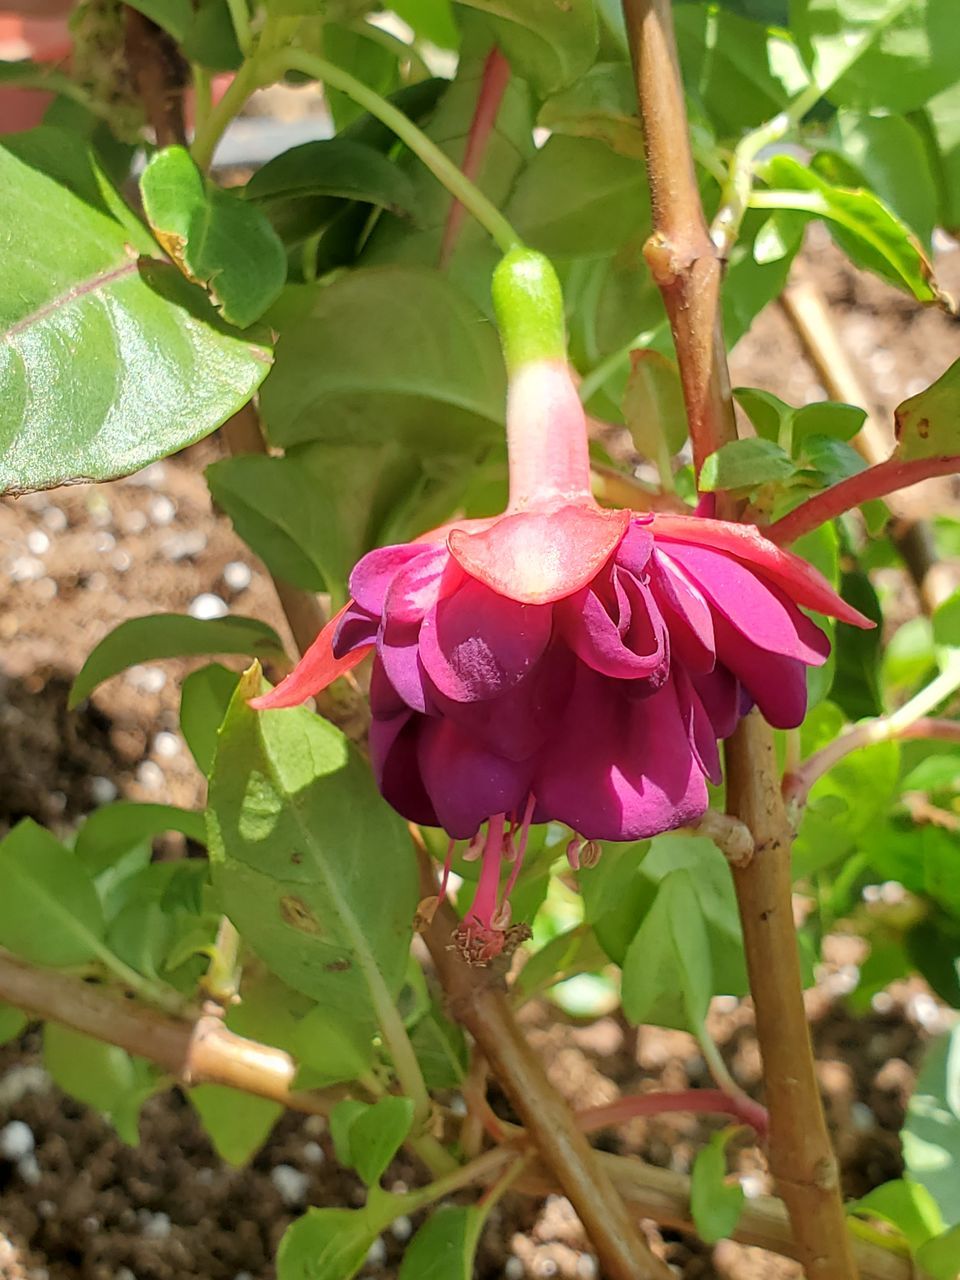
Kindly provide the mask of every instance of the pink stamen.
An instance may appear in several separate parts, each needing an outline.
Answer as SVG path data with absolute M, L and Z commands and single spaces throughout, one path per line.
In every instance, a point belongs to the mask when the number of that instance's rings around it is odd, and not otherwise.
M 512 870 L 504 890 L 502 898 L 503 907 L 506 908 L 522 867 L 529 835 L 529 831 L 535 806 L 535 798 L 532 791 L 528 798 L 524 813 L 519 830 L 519 837 L 516 847 L 516 853 Z
M 500 874 L 503 857 L 503 832 L 505 815 L 500 814 L 490 818 L 483 853 L 482 867 L 473 904 L 467 919 L 471 921 L 475 921 L 486 929 L 492 928 L 492 920 L 497 910 Z

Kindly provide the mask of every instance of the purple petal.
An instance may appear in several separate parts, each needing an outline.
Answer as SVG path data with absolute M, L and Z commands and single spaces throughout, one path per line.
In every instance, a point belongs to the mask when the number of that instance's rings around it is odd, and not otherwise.
M 691 671 L 706 672 L 712 670 L 716 659 L 713 621 L 711 611 L 701 591 L 674 561 L 657 550 L 654 555 L 654 571 L 651 575 L 651 587 L 654 597 L 664 616 L 670 636 L 672 654 Z
M 654 539 L 652 531 L 652 517 L 633 516 L 627 531 L 616 552 L 615 562 L 638 577 L 645 578 L 651 555 L 654 549 Z
M 418 625 L 400 622 L 389 616 L 382 629 L 377 648 L 377 653 L 385 675 L 396 693 L 408 707 L 415 711 L 427 713 L 428 707 L 418 646 L 420 629 Z
M 743 690 L 733 673 L 722 664 L 717 664 L 713 671 L 703 674 L 694 674 L 691 678 L 693 686 L 710 720 L 716 738 L 725 739 L 733 733 L 740 719 L 749 709 L 749 704 L 744 709 Z
M 775 727 L 785 729 L 797 727 L 805 717 L 807 701 L 806 666 L 801 660 L 772 653 L 747 639 L 721 615 L 716 618 L 718 660 L 728 668 L 749 693 L 767 720 Z
M 419 554 L 399 570 L 390 584 L 383 606 L 385 615 L 399 622 L 409 623 L 420 622 L 428 611 L 435 606 L 442 592 L 463 578 L 462 572 L 450 557 L 444 546 L 432 544 L 419 547 Z
M 762 649 L 812 665 L 821 666 L 829 653 L 829 639 L 779 589 L 765 582 L 743 564 L 732 557 L 692 544 L 672 542 L 659 548 L 684 569 L 718 611 L 748 640 Z
M 527 605 L 500 596 L 479 582 L 466 578 L 453 593 L 441 599 L 424 619 L 420 632 L 419 649 L 424 668 L 442 694 L 458 702 L 478 701 L 495 697 L 522 681 L 534 668 L 549 641 L 552 627 L 552 607 Z
M 452 838 L 470 838 L 491 815 L 513 812 L 522 806 L 530 790 L 531 763 L 508 760 L 484 748 L 470 735 L 461 730 L 449 720 L 431 717 L 421 720 L 418 754 L 421 775 L 441 825 Z
M 620 686 L 583 666 L 579 668 L 564 722 L 553 746 L 542 757 L 533 787 L 539 803 L 538 814 L 562 821 L 587 838 L 626 840 L 652 835 L 695 821 L 706 810 L 707 794 L 704 778 L 691 746 L 672 681 L 643 699 L 624 698 Z
M 332 647 L 333 656 L 340 659 L 359 647 L 369 645 L 375 642 L 379 626 L 379 615 L 373 616 L 359 606 L 355 602 L 351 602 L 341 616 L 339 624 L 335 632 Z
M 717 736 L 710 718 L 690 678 L 682 667 L 676 666 L 673 671 L 679 709 L 686 726 L 689 741 L 701 770 L 714 785 L 720 785 L 722 774 Z
M 649 590 L 628 574 L 614 571 L 612 586 L 615 597 L 612 614 L 604 604 L 595 585 L 557 604 L 557 617 L 564 639 L 581 660 L 594 670 L 606 676 L 622 679 L 649 678 L 664 668 L 666 660 L 666 630 Z
M 382 795 L 393 808 L 409 821 L 430 826 L 439 826 L 436 813 L 425 788 L 419 769 L 418 748 L 419 734 L 425 718 L 406 712 L 390 719 L 380 720 L 374 719 L 370 726 L 369 742 L 372 767 Z
M 428 544 L 405 543 L 375 549 L 361 558 L 352 571 L 349 582 L 351 597 L 367 612 L 379 617 L 382 612 L 387 591 L 397 573 L 411 562 L 435 550 Z

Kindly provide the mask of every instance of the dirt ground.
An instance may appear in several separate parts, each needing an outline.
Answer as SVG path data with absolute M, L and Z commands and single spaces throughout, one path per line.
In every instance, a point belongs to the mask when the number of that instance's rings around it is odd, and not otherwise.
M 135 668 L 104 685 L 77 713 L 65 710 L 69 683 L 94 644 L 123 619 L 161 611 L 256 615 L 287 633 L 266 572 L 211 507 L 201 468 L 220 454 L 213 439 L 130 479 L 107 485 L 58 490 L 0 504 L 0 762 L 0 831 L 26 815 L 66 832 L 91 809 L 116 797 L 202 804 L 202 784 L 178 730 L 178 684 L 187 665 L 169 662 Z M 144 1110 L 139 1148 L 126 1147 L 103 1120 L 54 1090 L 39 1063 L 37 1034 L 31 1033 L 0 1052 L 0 1280 L 270 1280 L 276 1240 L 306 1204 L 356 1206 L 363 1193 L 354 1176 L 337 1168 L 322 1121 L 287 1115 L 249 1168 L 236 1171 L 217 1159 L 186 1101 L 174 1090 L 151 1101 Z M 827 1110 L 842 1161 L 845 1192 L 855 1196 L 900 1173 L 899 1128 L 925 1041 L 939 1023 L 939 1010 L 920 982 L 905 983 L 877 998 L 868 1017 L 852 1017 L 841 998 L 857 972 L 850 944 L 838 938 L 809 1001 Z M 854 276 L 819 236 L 813 236 L 805 259 L 834 306 L 850 353 L 860 362 L 881 414 L 934 379 L 960 354 L 960 324 L 932 309 L 923 310 L 879 282 Z M 552 1080 L 579 1107 L 606 1102 L 623 1092 L 710 1084 L 693 1038 L 647 1027 L 634 1032 L 609 1017 L 589 1026 L 566 1021 L 550 1006 L 529 1009 L 527 1033 L 546 1059 Z M 556 1196 L 541 1205 L 509 1196 L 497 1207 L 482 1246 L 477 1277 L 592 1277 L 598 1273 L 568 1202 Z M 824 395 L 781 311 L 766 311 L 734 354 L 734 379 L 800 403 Z M 797 1276 L 794 1264 L 726 1242 L 711 1248 L 645 1224 L 654 1247 L 687 1279 L 756 1280 Z M 712 1122 L 685 1116 L 645 1119 L 597 1137 L 601 1145 L 685 1172 Z M 749 1002 L 717 1001 L 712 1025 L 734 1077 L 753 1095 L 760 1092 L 760 1067 Z M 392 1278 L 414 1223 L 401 1218 L 372 1250 L 362 1276 Z M 745 1145 L 736 1157 L 748 1195 L 770 1189 L 763 1156 Z M 945 244 L 939 260 L 945 286 L 960 294 L 960 250 Z M 399 1159 L 384 1184 L 417 1182 L 422 1171 Z

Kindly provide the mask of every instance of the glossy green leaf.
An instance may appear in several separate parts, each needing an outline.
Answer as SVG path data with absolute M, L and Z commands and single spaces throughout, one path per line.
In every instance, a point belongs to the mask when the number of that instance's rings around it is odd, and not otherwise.
M 433 1212 L 417 1232 L 406 1251 L 399 1271 L 398 1280 L 473 1280 L 476 1249 L 486 1216 L 481 1208 L 475 1206 L 443 1205 Z
M 490 16 L 497 40 L 519 76 L 531 82 L 542 97 L 575 81 L 589 69 L 595 59 L 598 43 L 597 20 L 593 0 L 569 0 L 561 6 L 550 0 L 460 0 L 464 5 L 481 11 Z
M 673 5 L 682 69 L 688 91 L 720 135 L 736 136 L 744 129 L 756 127 L 777 114 L 809 81 L 793 41 L 785 30 L 771 31 L 761 24 L 717 6 L 682 3 Z
M 907 1116 L 901 1135 L 907 1174 L 926 1188 L 938 1205 L 945 1223 L 960 1221 L 960 1055 L 960 1027 L 935 1041 L 928 1051 L 908 1107 Z
M 904 461 L 944 455 L 960 455 L 960 360 L 953 363 L 936 381 L 922 391 L 902 402 L 897 408 L 894 416 L 897 439 L 897 457 Z
M 707 1145 L 698 1152 L 691 1175 L 690 1200 L 691 1214 L 699 1235 L 708 1245 L 733 1236 L 745 1202 L 745 1193 L 738 1181 L 728 1182 L 726 1175 L 726 1146 L 737 1131 L 735 1127 L 712 1134 Z
M 785 450 L 772 441 L 760 438 L 747 438 L 725 444 L 704 461 L 699 480 L 700 490 L 707 492 L 719 490 L 750 490 L 764 484 L 785 482 L 797 473 L 797 467 Z
M 418 268 L 386 267 L 358 270 L 323 289 L 309 317 L 283 339 L 276 367 L 261 396 L 262 417 L 272 443 L 288 446 L 312 440 L 353 445 L 401 441 L 419 449 L 450 449 L 450 440 L 492 439 L 504 413 L 505 378 L 496 335 L 491 326 L 440 273 Z
M 276 299 L 286 279 L 286 258 L 283 245 L 261 211 L 235 194 L 206 181 L 185 148 L 173 145 L 155 153 L 148 163 L 139 183 L 146 216 L 156 237 L 187 278 L 204 286 L 224 319 L 242 329 L 252 325 Z
M 791 26 L 812 65 L 816 82 L 829 92 L 831 102 L 861 108 L 884 108 L 893 111 L 913 110 L 955 81 L 960 52 L 960 33 L 954 0 L 790 0 Z
M 557 136 L 550 138 L 522 171 L 504 212 L 526 244 L 558 260 L 604 256 L 616 250 L 631 233 L 640 235 L 650 222 L 649 199 L 643 168 L 636 160 L 614 153 L 603 143 L 590 138 Z
M 205 620 L 177 614 L 156 614 L 129 620 L 116 627 L 91 652 L 76 678 L 70 692 L 69 707 L 75 707 L 101 683 L 133 665 L 165 658 L 230 653 L 262 658 L 284 659 L 282 643 L 274 630 L 259 620 L 239 617 Z
M 793 411 L 792 427 L 794 447 L 800 446 L 814 436 L 824 436 L 836 441 L 845 442 L 852 440 L 862 428 L 867 416 L 866 410 L 858 406 L 837 402 L 825 401 L 804 405 Z
M 284 1111 L 280 1104 L 223 1086 L 206 1084 L 193 1087 L 186 1094 L 199 1115 L 204 1129 L 219 1156 L 229 1164 L 239 1167 L 245 1165 L 266 1141 L 274 1125 Z
M 267 347 L 225 329 L 200 292 L 168 265 L 130 252 L 131 235 L 126 225 L 6 148 L 0 147 L 0 224 L 5 228 L 0 268 L 0 327 L 7 337 L 0 360 L 0 491 L 22 492 L 82 479 L 104 480 L 129 473 L 208 435 L 249 399 L 267 371 L 270 357 Z
M 653 903 L 629 947 L 623 963 L 622 994 L 624 1012 L 632 1023 L 649 1023 L 695 1031 L 702 1027 L 713 990 L 713 977 L 709 942 L 703 913 L 699 904 L 697 883 L 690 871 L 681 868 L 666 875 L 661 882 Z
M 876 593 L 867 575 L 858 571 L 841 573 L 840 592 L 843 598 L 878 625 L 872 630 L 865 630 L 842 623 L 836 625 L 834 636 L 835 673 L 830 696 L 852 721 L 883 713 L 883 705 L 880 678 L 880 664 L 882 648 L 882 613 Z
M 80 861 L 45 829 L 25 818 L 0 843 L 0 945 L 31 963 L 60 967 L 90 962 L 100 954 L 104 930 L 103 912 L 94 885 Z
M 827 220 L 839 245 L 857 264 L 875 272 L 892 283 L 909 290 L 919 301 L 932 301 L 938 298 L 932 266 L 915 234 L 872 192 L 835 186 L 791 156 L 778 155 L 763 165 L 763 176 L 774 190 L 762 194 L 763 206 L 799 210 Z
M 289 1226 L 281 1239 L 276 1258 L 277 1280 L 351 1280 L 363 1264 L 370 1248 L 390 1219 L 385 1220 L 369 1205 L 361 1210 L 338 1209 L 312 1209 Z
M 847 1213 L 882 1220 L 896 1227 L 914 1253 L 927 1241 L 943 1231 L 943 1222 L 939 1207 L 927 1188 L 906 1178 L 901 1178 L 881 1185 L 847 1206 Z
M 97 809 L 86 818 L 77 836 L 73 852 L 89 874 L 95 876 L 111 865 L 126 851 L 167 831 L 179 831 L 202 846 L 207 841 L 203 813 L 163 804 L 147 804 L 119 801 Z
M 637 109 L 636 89 L 631 68 L 627 62 L 606 62 L 595 64 L 581 79 L 543 103 L 537 118 L 538 124 L 554 133 L 596 139 L 622 155 L 643 160 L 643 139 Z
M 746 414 L 760 438 L 772 442 L 779 442 L 782 435 L 789 431 L 796 411 L 788 404 L 772 393 L 758 388 L 738 387 L 733 390 L 734 398 Z
M 282 197 L 327 196 L 377 205 L 398 213 L 415 214 L 415 198 L 410 176 L 375 148 L 345 137 L 303 143 L 273 158 L 252 176 L 245 189 L 246 199 L 258 202 Z
M 28 1025 L 28 1018 L 22 1011 L 0 1001 L 0 1045 L 4 1045 L 17 1038 Z
M 213 767 L 219 726 L 225 715 L 238 680 L 238 674 L 215 662 L 188 674 L 181 684 L 180 727 L 189 749 L 202 773 L 207 776 Z
M 403 823 L 377 795 L 370 773 L 338 730 L 305 708 L 257 713 L 246 702 L 262 685 L 255 665 L 239 685 L 221 732 L 209 790 L 210 855 L 223 906 L 244 937 L 283 981 L 321 1002 L 328 1015 L 373 1031 L 376 1008 L 393 999 L 403 985 L 418 889 L 413 850 Z

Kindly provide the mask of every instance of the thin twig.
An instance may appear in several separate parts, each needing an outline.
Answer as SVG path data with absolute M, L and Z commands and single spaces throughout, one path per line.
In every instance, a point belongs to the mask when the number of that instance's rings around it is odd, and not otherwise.
M 621 1124 L 637 1116 L 652 1116 L 672 1112 L 685 1112 L 695 1114 L 727 1114 L 752 1127 L 761 1138 L 765 1137 L 768 1125 L 768 1117 L 765 1107 L 744 1095 L 733 1096 L 721 1089 L 689 1089 L 675 1092 L 654 1092 L 624 1096 L 611 1103 L 576 1112 L 578 1126 L 586 1133 Z
M 772 731 L 755 711 L 745 718 L 726 749 L 728 813 L 745 823 L 753 835 L 757 852 L 748 866 L 733 869 L 757 1020 L 771 1128 L 770 1160 L 779 1191 L 788 1205 L 798 1254 L 812 1280 L 847 1280 L 856 1273 L 839 1190 L 836 1159 L 831 1148 L 820 1100 L 803 1000 L 792 905 L 790 870 L 791 832 L 781 795 Z M 644 125 L 655 228 L 649 258 L 671 319 L 696 460 L 736 437 L 719 308 L 720 261 L 706 231 L 692 164 L 669 0 L 623 0 Z

